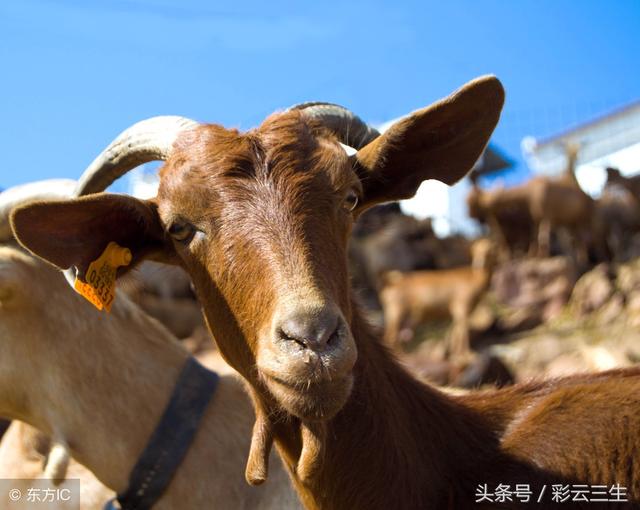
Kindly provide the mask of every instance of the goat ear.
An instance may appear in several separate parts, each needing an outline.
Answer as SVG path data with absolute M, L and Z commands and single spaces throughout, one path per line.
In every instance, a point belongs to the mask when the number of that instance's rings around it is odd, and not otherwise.
M 449 96 L 396 122 L 382 135 L 361 149 L 353 156 L 355 168 L 362 181 L 364 199 L 360 208 L 362 210 L 378 203 L 408 198 L 414 195 L 423 180 L 435 179 L 452 185 L 468 172 L 483 152 L 498 121 L 504 100 L 504 90 L 499 80 L 491 75 L 473 80 Z
M 128 196 L 102 193 L 65 201 L 35 202 L 15 209 L 11 216 L 11 225 L 16 239 L 29 251 L 62 269 L 76 266 L 83 275 L 90 263 L 101 255 L 109 242 L 113 241 L 131 250 L 134 263 L 146 256 L 163 250 L 165 246 L 163 232 L 159 219 L 156 206 L 153 202 L 140 200 Z

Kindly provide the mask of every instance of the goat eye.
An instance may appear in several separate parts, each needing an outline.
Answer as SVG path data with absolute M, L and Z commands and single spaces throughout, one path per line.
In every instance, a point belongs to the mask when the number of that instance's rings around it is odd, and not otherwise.
M 185 243 L 191 240 L 195 232 L 195 227 L 189 223 L 182 221 L 177 221 L 172 223 L 168 230 L 168 232 L 173 239 L 180 242 Z
M 356 207 L 358 203 L 358 196 L 355 191 L 350 191 L 346 198 L 345 199 L 344 205 L 346 209 L 350 212 L 352 212 Z

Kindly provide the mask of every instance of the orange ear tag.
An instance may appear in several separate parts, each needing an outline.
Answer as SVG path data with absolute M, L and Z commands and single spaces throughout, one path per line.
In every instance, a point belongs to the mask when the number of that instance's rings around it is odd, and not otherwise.
M 101 256 L 90 264 L 85 275 L 87 282 L 83 282 L 76 277 L 74 284 L 74 289 L 86 299 L 90 302 L 99 310 L 105 309 L 109 312 L 115 297 L 115 293 L 116 271 L 118 267 L 130 265 L 132 258 L 131 252 L 128 248 L 119 246 L 116 242 L 110 242 L 105 249 Z

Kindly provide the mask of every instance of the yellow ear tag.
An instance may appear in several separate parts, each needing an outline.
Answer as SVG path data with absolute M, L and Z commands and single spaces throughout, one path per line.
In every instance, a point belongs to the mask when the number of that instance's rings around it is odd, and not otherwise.
M 75 290 L 89 301 L 99 310 L 105 309 L 109 312 L 115 297 L 115 293 L 116 271 L 118 267 L 130 265 L 132 258 L 131 252 L 128 248 L 119 246 L 116 242 L 110 242 L 100 257 L 90 264 L 86 273 L 86 283 L 76 278 L 74 285 Z

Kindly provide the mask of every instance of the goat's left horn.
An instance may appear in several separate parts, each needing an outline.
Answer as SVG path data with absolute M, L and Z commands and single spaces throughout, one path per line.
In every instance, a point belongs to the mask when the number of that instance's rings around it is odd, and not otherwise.
M 103 191 L 110 185 L 129 171 L 142 164 L 153 161 L 163 161 L 169 158 L 173 150 L 174 143 L 180 133 L 200 125 L 195 121 L 181 116 L 157 116 L 134 124 L 119 135 L 106 147 L 81 175 L 74 193 L 76 197 Z M 75 268 L 69 268 L 63 272 L 69 284 L 73 287 L 75 278 Z
M 358 150 L 380 136 L 380 133 L 374 128 L 365 123 L 362 119 L 346 108 L 332 103 L 318 102 L 308 102 L 293 106 L 288 110 L 301 110 L 304 115 L 319 121 L 329 129 L 335 133 L 341 143 Z
M 125 130 L 109 144 L 84 172 L 80 178 L 74 196 L 79 196 L 104 191 L 108 186 L 134 168 L 142 164 L 153 161 L 163 161 L 169 158 L 172 152 L 174 143 L 181 132 L 199 126 L 198 122 L 184 117 L 174 116 L 158 116 L 137 123 Z

